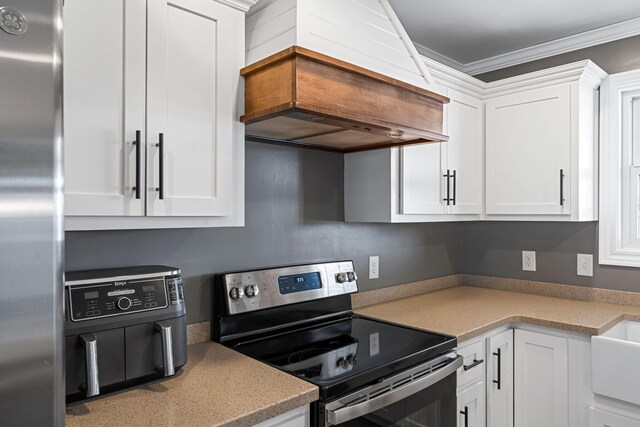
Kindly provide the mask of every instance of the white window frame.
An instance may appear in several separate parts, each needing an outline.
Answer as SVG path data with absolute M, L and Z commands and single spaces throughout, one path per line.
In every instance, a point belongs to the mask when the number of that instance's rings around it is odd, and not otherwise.
M 600 213 L 599 236 L 599 264 L 632 267 L 640 267 L 640 246 L 637 238 L 632 236 L 633 228 L 630 222 L 630 213 L 631 193 L 629 189 L 629 160 L 625 156 L 633 157 L 631 137 L 632 124 L 623 123 L 623 119 L 631 110 L 630 106 L 634 99 L 640 99 L 640 69 L 612 75 L 603 82 L 601 88 L 600 177 Z M 630 94 L 635 95 L 631 99 Z

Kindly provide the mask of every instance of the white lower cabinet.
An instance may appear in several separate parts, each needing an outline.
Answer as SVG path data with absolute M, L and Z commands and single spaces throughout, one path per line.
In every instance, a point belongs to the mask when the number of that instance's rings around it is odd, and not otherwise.
M 514 355 L 515 373 L 514 381 L 515 425 L 519 427 L 567 427 L 569 410 L 568 405 L 568 342 L 565 338 L 534 332 L 515 329 Z
M 260 423 L 255 425 L 255 427 L 308 427 L 310 424 L 310 409 L 309 405 L 305 405 L 305 406 L 297 408 L 286 413 Z
M 489 337 L 486 340 L 487 344 L 487 363 L 486 367 L 487 373 L 486 391 L 487 397 L 487 425 L 493 427 L 513 427 L 513 397 L 514 399 L 513 390 L 513 330 L 509 329 Z
M 479 382 L 465 388 L 457 393 L 458 409 L 458 427 L 484 427 L 486 424 L 485 409 L 485 395 L 484 382 Z
M 460 344 L 457 351 L 463 358 L 465 370 L 461 367 L 458 373 L 458 426 L 463 427 L 465 418 L 470 425 L 485 425 L 489 427 L 609 427 L 640 427 L 640 422 L 635 420 L 636 414 L 640 419 L 640 407 L 622 406 L 597 397 L 592 393 L 590 363 L 590 337 L 569 332 L 522 324 L 511 327 L 503 327 Z M 481 412 L 476 406 L 484 402 Z M 623 422 L 636 422 L 629 425 Z

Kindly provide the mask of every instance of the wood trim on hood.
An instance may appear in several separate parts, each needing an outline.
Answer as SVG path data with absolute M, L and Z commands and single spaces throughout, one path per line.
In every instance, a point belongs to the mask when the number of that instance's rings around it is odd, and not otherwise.
M 294 46 L 241 69 L 241 75 L 245 77 L 245 113 L 240 120 L 246 124 L 247 137 L 324 147 L 338 151 L 354 151 L 418 143 L 447 141 L 448 137 L 442 134 L 443 120 L 443 105 L 449 102 L 448 98 L 430 91 L 299 46 Z

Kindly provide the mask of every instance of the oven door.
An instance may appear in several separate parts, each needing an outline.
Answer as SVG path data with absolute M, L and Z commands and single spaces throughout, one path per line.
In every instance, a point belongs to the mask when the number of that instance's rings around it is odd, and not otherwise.
M 402 426 L 425 427 L 456 427 L 457 417 L 456 389 L 457 383 L 456 372 L 463 362 L 461 356 L 452 353 L 437 358 L 396 375 L 376 384 L 323 405 L 324 426 L 338 425 L 342 427 L 353 426 Z

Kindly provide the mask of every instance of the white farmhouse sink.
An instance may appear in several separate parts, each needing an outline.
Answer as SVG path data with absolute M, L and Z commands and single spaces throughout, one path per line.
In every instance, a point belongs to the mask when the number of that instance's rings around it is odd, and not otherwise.
M 592 356 L 592 368 L 593 392 L 605 396 L 640 405 L 640 322 L 628 321 L 622 321 L 600 336 L 595 336 L 591 338 Z

